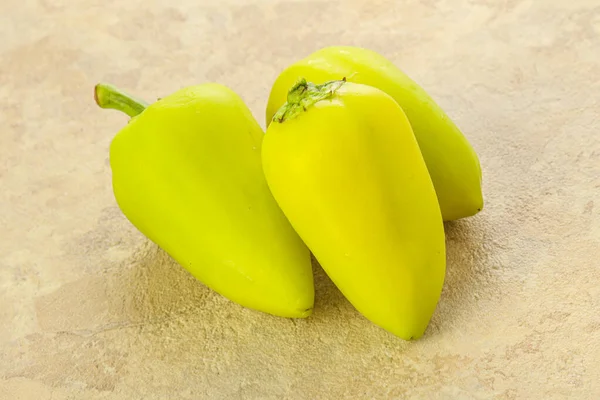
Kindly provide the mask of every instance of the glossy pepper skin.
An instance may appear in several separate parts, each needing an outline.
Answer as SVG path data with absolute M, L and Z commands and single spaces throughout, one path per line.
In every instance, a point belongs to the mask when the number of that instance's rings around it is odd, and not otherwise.
M 314 294 L 312 272 L 309 250 L 294 231 L 270 193 L 262 171 L 261 156 L 263 132 L 240 97 L 224 85 L 204 84 L 183 89 L 152 104 L 135 116 L 141 110 L 120 105 L 115 106 L 134 117 L 114 138 L 110 146 L 110 157 L 114 194 L 119 206 L 129 221 L 204 284 L 231 300 L 249 308 L 284 317 L 302 318 L 312 314 Z M 97 97 L 116 97 L 115 93 L 100 86 L 97 90 Z
M 478 157 L 470 144 L 455 124 L 425 91 L 391 62 L 376 52 L 361 48 L 345 46 L 334 46 L 321 49 L 288 67 L 278 76 L 271 90 L 266 115 L 268 125 L 276 111 L 285 103 L 288 89 L 301 77 L 318 84 L 327 81 L 345 78 L 350 82 L 366 84 L 377 88 L 387 93 L 402 107 L 410 122 L 432 179 L 437 195 L 444 220 L 454 220 L 474 215 L 484 207 L 481 186 L 481 170 Z
M 434 188 L 408 120 L 400 107 L 390 96 L 373 87 L 340 81 L 316 85 L 300 80 L 290 91 L 287 103 L 280 109 L 267 130 L 263 145 L 263 169 L 273 195 L 295 229 L 311 250 L 331 279 L 358 311 L 377 325 L 406 340 L 418 338 L 423 335 L 440 297 L 445 275 L 445 244 L 443 223 Z

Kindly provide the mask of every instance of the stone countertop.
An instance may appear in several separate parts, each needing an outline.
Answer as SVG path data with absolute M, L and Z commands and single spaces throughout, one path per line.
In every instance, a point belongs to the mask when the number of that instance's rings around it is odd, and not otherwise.
M 0 399 L 358 399 L 363 398 L 600 399 L 600 51 L 600 7 L 598 1 L 456 0 L 325 0 L 303 1 L 274 0 L 198 1 L 2 0 L 0 8 Z M 484 177 L 485 210 L 474 218 L 447 224 L 448 267 L 444 293 L 424 339 L 407 344 L 359 316 L 317 265 L 315 315 L 305 320 L 281 319 L 239 307 L 206 288 L 136 231 L 115 206 L 107 149 L 114 134 L 128 121 L 124 115 L 95 108 L 91 92 L 97 81 L 108 81 L 149 100 L 193 84 L 216 80 L 239 92 L 263 127 L 265 103 L 273 80 L 285 66 L 323 46 L 335 44 L 359 45 L 383 53 L 423 86 L 456 121 L 480 155 Z

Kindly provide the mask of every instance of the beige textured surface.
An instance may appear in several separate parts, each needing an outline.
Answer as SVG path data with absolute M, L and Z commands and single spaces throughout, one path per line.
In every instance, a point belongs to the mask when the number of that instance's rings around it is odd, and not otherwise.
M 0 11 L 0 399 L 320 399 L 363 398 L 518 399 L 600 398 L 600 42 L 600 3 L 596 0 L 417 0 L 227 1 L 217 6 L 210 1 L 1 0 Z M 282 67 L 328 43 L 362 45 L 384 53 L 423 85 L 461 126 L 479 153 L 484 169 L 486 208 L 478 217 L 448 225 L 448 272 L 443 297 L 424 340 L 406 344 L 369 323 L 356 312 L 316 266 L 316 306 L 313 318 L 293 322 L 243 309 L 212 293 L 137 233 L 117 209 L 111 191 L 107 148 L 114 133 L 127 121 L 123 115 L 94 108 L 91 89 L 98 80 L 110 81 L 151 100 L 187 85 L 219 80 L 240 93 L 264 127 L 263 111 L 271 84 Z

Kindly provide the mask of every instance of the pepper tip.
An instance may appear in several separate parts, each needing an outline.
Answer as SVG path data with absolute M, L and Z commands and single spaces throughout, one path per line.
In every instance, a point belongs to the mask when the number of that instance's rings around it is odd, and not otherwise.
M 96 84 L 94 87 L 94 100 L 97 105 L 100 106 L 100 102 L 98 93 L 100 84 Z

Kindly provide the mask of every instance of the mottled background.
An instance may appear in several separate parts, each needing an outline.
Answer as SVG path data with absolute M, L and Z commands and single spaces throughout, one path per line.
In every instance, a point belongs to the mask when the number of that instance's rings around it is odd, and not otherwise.
M 599 399 L 600 395 L 600 9 L 599 0 L 402 0 L 229 1 L 1 0 L 0 5 L 0 371 L 0 399 L 360 399 L 364 398 L 433 399 Z M 96 81 L 109 81 L 150 100 L 192 84 L 218 80 L 240 93 L 262 125 L 269 88 L 282 67 L 330 43 L 360 45 L 382 52 L 427 89 L 464 131 L 480 155 L 484 174 L 485 210 L 477 217 L 447 225 L 448 269 L 443 295 L 426 337 L 414 343 L 403 342 L 368 322 L 352 308 L 317 265 L 315 315 L 307 320 L 286 320 L 243 309 L 208 290 L 136 231 L 117 209 L 111 190 L 108 147 L 113 135 L 128 121 L 124 115 L 95 108 L 91 92 Z

